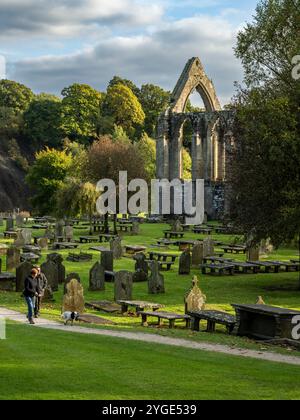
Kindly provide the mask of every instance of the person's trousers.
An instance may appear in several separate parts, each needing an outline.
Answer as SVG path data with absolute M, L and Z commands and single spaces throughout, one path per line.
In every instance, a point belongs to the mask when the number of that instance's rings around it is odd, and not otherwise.
M 36 317 L 40 312 L 42 300 L 42 297 L 37 297 L 35 298 L 35 302 L 34 313 Z
M 29 320 L 33 318 L 34 311 L 35 305 L 35 297 L 30 297 L 26 296 L 25 298 L 28 308 L 28 314 L 27 316 Z

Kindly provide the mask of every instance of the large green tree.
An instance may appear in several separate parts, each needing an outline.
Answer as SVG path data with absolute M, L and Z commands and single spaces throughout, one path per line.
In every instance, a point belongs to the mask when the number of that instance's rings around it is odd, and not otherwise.
M 127 87 L 138 97 L 139 97 L 140 93 L 140 89 L 130 80 L 122 78 L 118 76 L 114 76 L 112 80 L 109 83 L 108 88 L 112 87 L 119 84 L 122 84 Z
M 63 98 L 61 108 L 61 128 L 66 136 L 73 140 L 86 141 L 97 137 L 98 123 L 100 116 L 102 97 L 101 93 L 89 86 L 84 84 L 74 84 L 62 90 L 62 94 Z
M 244 64 L 246 88 L 239 90 L 235 102 L 236 116 L 234 130 L 235 145 L 232 151 L 231 185 L 233 202 L 232 213 L 236 222 L 251 238 L 254 243 L 258 243 L 261 239 L 271 238 L 275 246 L 299 236 L 300 228 L 300 116 L 299 112 L 300 94 L 299 84 L 292 76 L 292 57 L 300 51 L 300 12 L 298 3 L 291 0 L 271 0 L 259 2 L 253 22 L 239 33 L 236 54 Z
M 24 124 L 25 134 L 34 147 L 39 148 L 46 146 L 52 147 L 56 147 L 61 145 L 63 135 L 60 128 L 61 116 L 61 99 L 53 95 L 41 94 L 35 97 L 24 114 Z
M 0 107 L 11 108 L 15 113 L 24 112 L 28 107 L 30 103 L 33 99 L 34 95 L 31 89 L 22 84 L 12 81 L 5 79 L 0 80 Z
M 58 151 L 60 150 L 46 148 L 46 149 L 36 154 L 36 160 L 30 168 L 26 180 L 28 184 L 34 192 L 32 199 L 32 203 L 36 211 L 41 215 L 52 214 L 56 208 L 56 197 L 57 191 L 63 187 L 64 183 L 72 164 L 72 156 L 64 151 Z
M 108 116 L 113 117 L 115 124 L 122 127 L 130 137 L 133 137 L 138 127 L 143 125 L 145 118 L 145 114 L 139 101 L 130 88 L 122 84 L 116 84 L 108 88 L 106 96 L 103 105 L 103 113 Z

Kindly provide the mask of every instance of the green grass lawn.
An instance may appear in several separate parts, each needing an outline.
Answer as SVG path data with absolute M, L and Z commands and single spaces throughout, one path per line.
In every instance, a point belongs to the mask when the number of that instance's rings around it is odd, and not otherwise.
M 299 399 L 300 367 L 292 366 L 205 352 L 160 345 L 155 345 L 97 336 L 90 336 L 39 329 L 24 325 L 8 323 L 7 340 L 0 341 L 0 399 L 90 399 L 94 400 L 119 399 L 141 400 L 146 399 L 164 400 L 187 399 L 201 400 L 207 399 Z
M 200 280 L 200 287 L 207 297 L 207 309 L 217 309 L 234 313 L 230 303 L 255 303 L 258 295 L 262 296 L 267 304 L 300 310 L 300 292 L 296 290 L 299 280 L 299 273 L 262 274 L 256 275 L 236 275 L 232 277 L 223 277 L 203 276 L 197 268 L 188 276 L 178 276 L 178 261 L 172 271 L 165 273 L 166 294 L 154 296 L 148 294 L 146 282 L 134 284 L 133 298 L 157 302 L 166 305 L 166 310 L 184 313 L 183 299 L 186 292 L 190 287 L 193 275 L 198 275 Z M 258 349 L 262 347 L 247 339 L 227 336 L 223 327 L 219 328 L 215 334 L 196 334 L 184 329 L 182 323 L 176 330 L 170 331 L 166 328 L 162 329 L 152 327 L 141 329 L 139 318 L 101 313 L 100 315 L 115 322 L 116 326 L 111 328 L 148 332 L 219 343 Z M 93 261 L 82 263 L 72 263 L 65 261 L 67 272 L 76 272 L 80 274 L 85 291 L 85 300 L 113 300 L 113 284 L 106 284 L 106 292 L 88 292 L 88 280 L 89 270 L 99 257 L 99 253 L 88 251 L 93 253 Z M 163 231 L 169 227 L 162 224 L 156 225 L 142 224 L 140 236 L 125 236 L 122 244 L 131 244 L 146 245 L 150 250 L 152 244 L 156 244 L 156 239 L 163 237 Z M 26 313 L 26 307 L 19 293 L 8 293 L 0 292 L 0 305 Z M 55 303 L 45 305 L 42 316 L 58 320 L 61 310 L 63 286 L 60 286 L 60 291 L 55 293 Z M 298 250 L 291 248 L 281 248 L 267 258 L 272 259 L 288 260 L 298 255 Z M 115 270 L 128 270 L 133 271 L 135 262 L 131 259 L 125 258 L 115 262 Z M 230 244 L 236 236 L 214 234 L 213 238 Z M 185 234 L 185 238 L 190 239 L 204 238 L 204 235 L 197 235 L 190 232 Z M 75 228 L 75 237 L 89 233 Z M 170 247 L 168 252 L 180 254 L 178 248 Z M 80 245 L 80 250 L 87 251 L 91 245 Z M 32 231 L 35 236 L 43 235 L 43 231 Z M 241 260 L 246 259 L 244 255 L 233 257 Z M 63 251 L 62 255 L 66 258 L 69 251 Z M 0 239 L 4 243 L 11 243 L 12 241 Z M 47 253 L 44 253 L 41 262 L 45 259 Z M 160 248 L 151 248 L 156 250 Z

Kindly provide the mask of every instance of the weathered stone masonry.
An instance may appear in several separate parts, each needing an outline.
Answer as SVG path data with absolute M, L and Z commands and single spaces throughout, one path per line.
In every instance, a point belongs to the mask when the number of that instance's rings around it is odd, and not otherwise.
M 167 179 L 171 180 L 177 178 L 182 179 L 183 168 L 182 163 L 183 131 L 184 124 L 189 120 L 193 127 L 192 150 L 192 180 L 205 179 L 206 212 L 211 218 L 220 217 L 226 210 L 226 181 L 228 153 L 233 145 L 232 127 L 233 119 L 233 111 L 222 111 L 213 83 L 206 75 L 199 58 L 192 58 L 188 62 L 172 94 L 170 107 L 159 117 L 157 133 L 157 179 Z M 185 113 L 186 105 L 190 95 L 195 89 L 199 92 L 206 108 L 205 112 L 193 113 Z

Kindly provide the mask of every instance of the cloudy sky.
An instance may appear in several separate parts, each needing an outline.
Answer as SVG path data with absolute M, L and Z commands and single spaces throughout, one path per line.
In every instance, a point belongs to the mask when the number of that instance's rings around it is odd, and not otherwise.
M 6 60 L 6 77 L 26 84 L 36 92 L 60 93 L 62 88 L 76 82 L 89 84 L 100 90 L 105 90 L 108 82 L 115 74 L 130 79 L 137 84 L 153 83 L 172 90 L 187 60 L 195 55 L 200 57 L 209 77 L 213 79 L 222 104 L 228 103 L 233 93 L 233 82 L 242 79 L 242 72 L 240 64 L 234 57 L 233 52 L 237 31 L 242 28 L 246 21 L 251 21 L 257 0 L 0 0 L 0 56 L 0 76 L 4 56 Z

